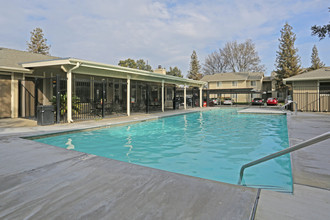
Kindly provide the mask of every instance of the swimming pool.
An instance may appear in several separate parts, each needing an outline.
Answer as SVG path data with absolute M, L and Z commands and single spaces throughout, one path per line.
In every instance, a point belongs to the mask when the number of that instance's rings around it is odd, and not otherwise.
M 289 146 L 286 115 L 237 114 L 237 108 L 225 108 L 163 118 L 156 120 L 127 125 L 60 135 L 36 139 L 36 141 L 60 147 L 145 166 L 217 181 L 237 184 L 240 167 L 244 164 L 269 154 L 288 147 Z M 243 181 L 247 186 L 270 189 L 279 191 L 292 192 L 292 180 L 290 155 L 285 155 L 280 157 L 247 169 L 244 174 Z

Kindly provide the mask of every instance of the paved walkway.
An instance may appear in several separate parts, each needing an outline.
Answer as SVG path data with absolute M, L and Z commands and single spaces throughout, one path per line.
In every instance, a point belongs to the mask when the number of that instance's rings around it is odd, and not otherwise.
M 256 215 L 256 219 L 264 220 L 265 219 L 279 219 L 284 220 L 286 219 L 307 220 L 311 219 L 326 220 L 330 219 L 330 139 L 302 149 L 291 154 L 294 188 L 293 194 L 288 194 L 280 193 L 264 190 L 261 193 Z M 330 113 L 306 113 L 298 112 L 298 116 L 292 115 L 288 115 L 288 129 L 290 144 L 292 146 L 314 137 L 330 131 Z
M 257 196 L 257 190 L 249 188 L 177 174 L 113 160 L 51 146 L 20 138 L 26 136 L 102 126 L 156 119 L 160 117 L 191 112 L 195 110 L 208 110 L 208 108 L 152 114 L 142 114 L 125 117 L 49 126 L 11 127 L 0 127 L 0 219 L 142 219 L 250 219 L 252 215 Z M 329 140 L 312 147 L 303 149 L 292 154 L 292 163 L 294 178 L 294 194 L 289 194 L 262 190 L 256 212 L 256 219 L 329 219 L 330 213 L 330 159 Z M 288 115 L 288 127 L 290 143 L 292 145 L 330 130 L 330 114 L 298 113 L 298 116 Z

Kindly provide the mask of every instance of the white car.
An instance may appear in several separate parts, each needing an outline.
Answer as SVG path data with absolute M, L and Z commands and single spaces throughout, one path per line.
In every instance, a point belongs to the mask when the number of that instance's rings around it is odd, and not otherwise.
M 230 98 L 225 98 L 223 104 L 226 105 L 233 105 L 234 103 L 234 101 Z

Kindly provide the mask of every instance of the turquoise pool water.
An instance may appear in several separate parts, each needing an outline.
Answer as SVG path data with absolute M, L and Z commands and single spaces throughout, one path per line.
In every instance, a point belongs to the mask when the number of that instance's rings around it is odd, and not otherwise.
M 286 116 L 280 115 L 238 114 L 236 108 L 225 108 L 164 118 L 158 120 L 145 122 L 129 125 L 61 135 L 48 137 L 34 140 L 47 144 L 136 164 L 188 175 L 235 184 L 238 182 L 240 167 L 244 164 L 289 146 Z M 246 169 L 244 174 L 243 181 L 247 186 L 270 189 L 279 191 L 292 192 L 292 181 L 290 155 L 285 155 L 273 160 Z

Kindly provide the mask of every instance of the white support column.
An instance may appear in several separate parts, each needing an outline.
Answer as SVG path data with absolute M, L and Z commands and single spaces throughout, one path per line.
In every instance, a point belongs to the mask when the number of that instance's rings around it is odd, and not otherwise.
M 184 86 L 184 108 L 186 111 L 186 83 Z
M 130 116 L 130 104 L 131 100 L 130 93 L 130 78 L 131 78 L 129 74 L 127 77 L 127 116 Z
M 164 103 L 164 93 L 165 95 L 164 90 L 164 80 L 162 80 L 162 111 L 163 113 L 165 108 Z
M 67 122 L 70 123 L 72 122 L 72 70 L 70 69 L 67 73 Z
M 200 107 L 201 109 L 203 105 L 202 100 L 203 100 L 202 97 L 203 99 L 202 95 L 202 91 L 203 87 L 202 86 L 199 88 L 200 92 Z
M 69 123 L 73 122 L 72 117 L 72 71 L 78 68 L 82 64 L 78 62 L 77 62 L 76 66 L 71 69 L 70 68 L 67 72 L 67 122 Z M 61 69 L 67 70 L 64 67 Z

